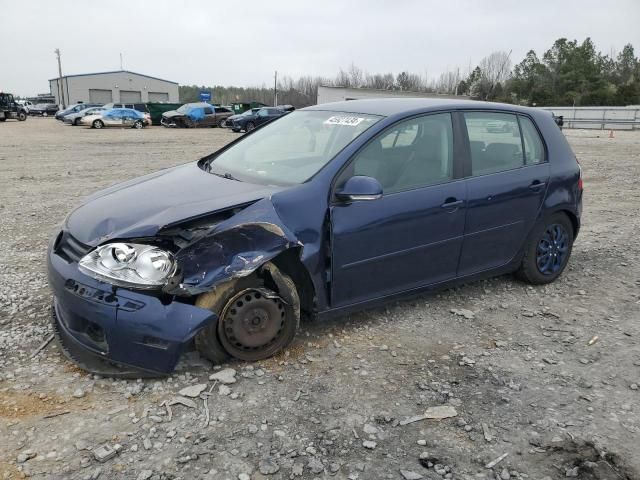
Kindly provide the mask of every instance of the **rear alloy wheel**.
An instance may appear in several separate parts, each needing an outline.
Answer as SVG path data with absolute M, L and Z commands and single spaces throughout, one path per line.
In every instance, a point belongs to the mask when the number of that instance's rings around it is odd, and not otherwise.
M 139 120 L 137 121 L 135 121 L 133 125 L 133 128 L 138 129 L 142 129 L 144 126 L 143 122 Z
M 92 127 L 97 129 L 101 129 L 104 127 L 104 123 L 100 120 L 96 120 L 92 122 Z
M 531 284 L 545 284 L 554 281 L 564 270 L 570 257 L 574 240 L 573 225 L 567 216 L 563 212 L 553 215 L 545 221 L 538 224 L 528 239 L 521 265 L 517 273 L 518 277 Z
M 248 122 L 246 125 L 246 132 L 249 132 L 255 129 L 255 124 L 252 122 Z

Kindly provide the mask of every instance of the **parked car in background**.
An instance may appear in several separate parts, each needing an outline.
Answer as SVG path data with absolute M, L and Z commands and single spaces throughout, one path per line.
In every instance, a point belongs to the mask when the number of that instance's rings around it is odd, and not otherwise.
M 557 279 L 568 264 L 580 224 L 583 191 L 582 172 L 574 153 L 548 111 L 505 104 L 455 100 L 396 98 L 326 103 L 290 113 L 201 159 L 119 184 L 92 195 L 66 217 L 63 227 L 52 237 L 48 252 L 49 282 L 53 291 L 53 325 L 66 353 L 85 369 L 101 374 L 114 363 L 134 375 L 136 368 L 156 375 L 171 373 L 185 347 L 193 341 L 202 354 L 217 364 L 234 357 L 248 362 L 266 358 L 286 348 L 296 334 L 301 318 L 338 316 L 410 295 L 511 272 L 530 285 L 547 284 Z M 507 133 L 489 133 L 486 126 L 497 121 L 508 123 Z
M 228 117 L 226 118 L 224 126 L 227 128 L 232 128 L 234 121 L 239 119 L 244 116 L 248 116 L 253 115 L 259 110 L 263 107 L 256 107 L 245 111 L 245 112 L 239 114 L 235 114 Z
M 166 127 L 188 128 L 203 127 L 223 127 L 226 119 L 234 113 L 228 108 L 217 106 L 202 102 L 196 103 L 189 103 L 182 106 L 176 110 L 166 112 L 162 114 L 161 124 Z
M 150 118 L 143 113 L 134 109 L 122 108 L 115 108 L 85 116 L 81 119 L 80 124 L 91 128 L 100 129 L 107 127 L 111 127 L 132 128 L 141 129 L 151 124 Z
M 248 132 L 261 125 L 287 114 L 288 112 L 281 108 L 277 107 L 262 107 L 253 113 L 235 118 L 234 120 L 227 126 L 236 132 L 244 131 Z
M 62 110 L 58 110 L 55 114 L 55 118 L 61 122 L 65 116 L 72 113 L 76 113 L 87 108 L 94 107 L 102 106 L 101 104 L 93 103 L 77 103 Z
M 88 108 L 81 110 L 78 112 L 65 115 L 63 118 L 64 123 L 74 125 L 76 126 L 80 124 L 80 122 L 85 116 L 97 114 L 109 110 L 104 107 L 88 107 Z
M 17 103 L 23 107 L 26 111 L 28 113 L 30 108 L 34 106 L 34 105 L 31 101 L 25 100 L 19 100 L 15 103 Z
M 29 115 L 36 116 L 44 116 L 55 115 L 58 111 L 58 107 L 56 104 L 46 103 L 36 104 L 29 108 Z
M 108 103 L 102 106 L 108 109 L 120 108 L 124 108 L 133 109 L 143 113 L 150 113 L 146 103 Z

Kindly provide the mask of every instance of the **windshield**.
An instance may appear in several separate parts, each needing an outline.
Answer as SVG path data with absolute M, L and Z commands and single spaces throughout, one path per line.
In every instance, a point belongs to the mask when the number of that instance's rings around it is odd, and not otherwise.
M 186 105 L 183 105 L 177 109 L 177 112 L 182 113 L 187 113 L 194 108 L 195 108 L 194 106 L 189 104 L 184 104 Z
M 284 116 L 260 129 L 210 160 L 208 164 L 210 172 L 248 182 L 270 185 L 287 185 L 303 183 L 315 174 L 349 143 L 377 122 L 382 117 L 371 115 L 325 111 L 297 111 Z

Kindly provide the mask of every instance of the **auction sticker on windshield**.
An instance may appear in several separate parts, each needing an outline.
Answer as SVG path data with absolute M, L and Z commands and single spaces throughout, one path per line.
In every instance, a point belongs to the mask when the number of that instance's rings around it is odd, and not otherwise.
M 352 126 L 356 126 L 366 119 L 362 117 L 350 116 L 333 116 L 324 121 L 324 125 L 337 125 Z

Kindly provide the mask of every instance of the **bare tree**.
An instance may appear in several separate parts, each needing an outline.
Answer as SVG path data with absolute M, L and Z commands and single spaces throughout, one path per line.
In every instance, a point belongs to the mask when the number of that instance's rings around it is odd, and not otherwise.
M 482 59 L 478 66 L 481 73 L 480 78 L 471 86 L 472 96 L 477 96 L 485 100 L 493 98 L 495 90 L 505 82 L 511 76 L 511 62 L 510 58 L 511 52 L 497 51 Z

